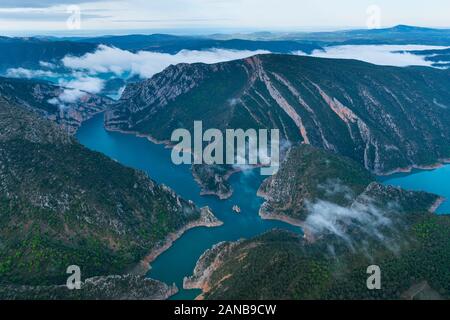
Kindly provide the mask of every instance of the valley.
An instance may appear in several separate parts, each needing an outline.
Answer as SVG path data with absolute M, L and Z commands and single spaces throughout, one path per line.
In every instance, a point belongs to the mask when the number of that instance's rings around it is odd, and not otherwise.
M 63 37 L 0 37 L 0 299 L 53 300 L 215 300 L 222 299 L 299 300 L 320 299 L 333 300 L 450 299 L 450 200 L 450 106 L 449 30 L 400 25 L 390 28 L 320 32 L 266 32 L 199 35 L 139 34 Z M 265 165 L 248 165 L 227 160 L 227 164 L 175 163 L 171 148 L 177 143 L 171 136 L 177 129 L 194 138 L 194 152 L 206 146 L 209 139 L 202 139 L 200 131 L 217 128 L 214 142 L 225 136 L 225 130 L 276 130 L 282 141 L 269 137 L 270 150 L 281 156 L 281 165 L 272 176 L 261 175 Z M 371 265 L 381 267 L 383 290 L 368 290 L 366 269 Z M 68 266 L 81 269 L 80 290 L 67 290 Z M 242 161 L 245 142 L 233 153 Z M 178 312 L 189 313 L 200 309 L 181 308 Z
M 264 179 L 258 174 L 257 170 L 235 174 L 230 179 L 230 183 L 235 191 L 230 199 L 223 201 L 214 196 L 200 196 L 200 187 L 194 180 L 187 165 L 177 166 L 173 165 L 170 159 L 170 150 L 161 145 L 152 143 L 147 139 L 116 132 L 108 132 L 103 126 L 103 116 L 97 116 L 84 124 L 78 132 L 77 137 L 81 143 L 94 150 L 102 152 L 126 165 L 134 167 L 147 172 L 158 182 L 171 186 L 175 191 L 186 199 L 191 199 L 200 206 L 209 205 L 219 219 L 225 223 L 222 227 L 210 229 L 200 228 L 188 231 L 167 250 L 151 263 L 151 268 L 147 276 L 169 284 L 176 283 L 180 291 L 173 299 L 194 299 L 202 293 L 198 290 L 183 290 L 183 279 L 191 275 L 198 260 L 205 251 L 222 242 L 234 242 L 244 239 L 252 239 L 274 229 L 290 231 L 302 238 L 303 233 L 299 227 L 276 220 L 262 220 L 259 215 L 259 210 L 265 199 L 255 197 Z M 241 214 L 237 215 L 233 212 L 232 207 L 237 204 L 242 209 Z M 448 191 L 443 189 L 436 193 L 444 197 L 450 198 Z M 423 184 L 421 190 L 433 192 Z M 369 182 L 372 178 L 369 173 L 364 173 Z M 437 171 L 435 176 L 442 176 Z M 443 206 L 449 205 L 447 200 Z M 444 167 L 438 170 L 448 170 Z M 435 171 L 423 172 L 427 174 Z M 447 179 L 442 183 L 448 183 Z M 401 183 L 401 179 L 396 182 Z

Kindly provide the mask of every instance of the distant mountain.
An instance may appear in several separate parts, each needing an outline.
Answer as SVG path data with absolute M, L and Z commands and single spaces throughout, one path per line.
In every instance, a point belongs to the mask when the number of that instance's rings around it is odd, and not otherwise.
M 450 66 L 450 48 L 445 48 L 447 49 L 439 49 L 421 50 L 417 50 L 401 51 L 404 53 L 408 53 L 424 57 L 425 61 L 431 61 L 433 66 L 435 67 L 442 68 L 449 68 Z
M 85 43 L 69 41 L 52 41 L 43 39 L 31 38 L 18 38 L 0 37 L 0 71 L 9 68 L 15 68 L 19 67 L 28 68 L 41 68 L 40 63 L 41 61 L 45 62 L 58 63 L 61 59 L 67 55 L 81 56 L 89 52 L 95 51 L 98 45 L 91 43 Z
M 450 106 L 446 105 L 450 98 L 450 76 L 449 71 L 415 67 L 403 68 L 379 66 L 353 60 L 339 60 L 283 55 L 260 55 L 247 59 L 210 65 L 202 64 L 182 64 L 170 67 L 150 79 L 127 86 L 120 101 L 106 113 L 106 125 L 108 129 L 135 132 L 150 136 L 156 140 L 168 142 L 174 129 L 183 128 L 192 130 L 194 120 L 203 120 L 203 128 L 243 128 L 279 128 L 283 139 L 291 142 L 309 144 L 351 158 L 376 174 L 384 174 L 399 170 L 406 170 L 416 166 L 429 166 L 450 158 Z
M 296 41 L 310 41 L 322 46 L 343 45 L 358 45 L 381 44 L 391 44 L 404 45 L 408 44 L 427 45 L 439 45 L 446 46 L 450 45 L 450 29 L 439 29 L 427 28 L 403 25 L 399 25 L 391 28 L 367 29 L 358 29 L 322 32 L 296 32 L 257 34 L 253 36 L 249 35 L 246 36 L 247 39 Z
M 220 243 L 204 253 L 198 261 L 192 276 L 184 279 L 184 287 L 188 289 L 202 289 L 204 299 L 241 299 L 246 300 L 263 299 L 330 299 L 334 300 L 357 299 L 446 299 L 450 297 L 450 273 L 447 262 L 450 258 L 450 217 L 431 214 L 440 197 L 426 193 L 406 191 L 373 182 L 370 174 L 352 161 L 308 146 L 301 146 L 293 149 L 277 175 L 263 184 L 268 201 L 261 209 L 265 218 L 279 219 L 301 225 L 306 237 L 284 231 L 273 231 L 255 238 L 231 243 Z M 373 265 L 380 266 L 382 290 L 367 290 L 367 267 Z
M 69 265 L 80 266 L 83 281 L 94 276 L 124 275 L 138 265 L 144 257 L 164 243 L 170 234 L 194 226 L 214 223 L 215 219 L 209 210 L 197 208 L 193 203 L 183 200 L 167 187 L 156 184 L 143 173 L 127 168 L 100 154 L 89 150 L 82 146 L 55 124 L 40 117 L 26 108 L 0 98 L 0 255 L 0 281 L 2 287 L 11 286 L 8 290 L 0 290 L 0 297 L 28 297 L 37 295 L 41 297 L 92 297 L 92 290 L 97 290 L 95 283 L 99 284 L 104 290 L 99 297 L 124 297 L 127 291 L 108 292 L 108 288 L 129 288 L 135 297 L 143 290 L 142 297 L 150 297 L 149 289 L 161 290 L 155 292 L 154 299 L 160 291 L 162 299 L 173 293 L 173 288 L 153 282 L 146 282 L 141 278 L 107 278 L 90 280 L 85 284 L 87 292 L 63 295 L 65 288 L 55 288 L 55 285 L 64 285 L 68 276 L 65 271 Z M 32 287 L 16 287 L 19 285 L 27 285 Z
M 77 39 L 79 41 L 90 43 L 103 44 L 109 46 L 113 46 L 124 50 L 137 51 L 141 50 L 175 54 L 182 50 L 204 50 L 217 49 L 240 50 L 266 50 L 275 53 L 289 53 L 297 51 L 301 51 L 309 54 L 315 50 L 321 50 L 320 46 L 311 42 L 287 41 L 253 41 L 240 39 L 218 40 L 200 37 L 177 36 L 161 34 L 154 34 L 152 35 L 137 35 L 115 36 L 108 36 Z M 70 38 L 65 39 L 70 40 Z
M 73 90 L 57 86 L 47 82 L 34 80 L 16 79 L 4 78 L 0 77 L 0 97 L 8 101 L 22 106 L 46 118 L 56 122 L 64 128 L 68 133 L 73 134 L 77 131 L 82 122 L 101 112 L 105 111 L 114 102 L 109 98 L 88 93 L 82 93 L 82 97 L 73 102 L 61 102 L 58 100 L 65 90 L 71 91 Z

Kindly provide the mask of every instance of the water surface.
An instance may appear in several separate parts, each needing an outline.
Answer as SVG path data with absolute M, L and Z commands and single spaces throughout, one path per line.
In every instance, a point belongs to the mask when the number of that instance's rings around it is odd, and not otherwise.
M 446 165 L 439 168 L 427 171 L 419 170 L 415 170 L 410 173 L 404 173 L 396 174 L 386 178 L 382 178 L 382 182 L 385 184 L 403 188 L 403 189 L 417 191 L 425 191 L 439 195 L 447 199 L 436 211 L 439 214 L 450 214 L 450 165 Z
M 194 201 L 198 206 L 209 206 L 220 220 L 224 222 L 223 226 L 216 228 L 197 228 L 189 230 L 168 250 L 161 255 L 152 263 L 152 267 L 147 276 L 170 284 L 175 283 L 181 291 L 174 299 L 193 299 L 199 294 L 200 290 L 182 290 L 182 284 L 183 278 L 192 274 L 194 267 L 201 254 L 214 245 L 223 241 L 234 241 L 244 238 L 251 238 L 276 228 L 290 230 L 301 234 L 301 229 L 279 221 L 271 221 L 259 219 L 258 210 L 264 200 L 256 196 L 257 191 L 264 178 L 259 173 L 259 169 L 233 175 L 230 180 L 234 190 L 233 197 L 224 202 L 213 196 L 200 196 L 200 188 L 195 181 L 187 165 L 175 166 L 170 159 L 171 151 L 162 145 L 153 144 L 147 139 L 120 133 L 105 131 L 103 124 L 103 116 L 99 115 L 85 122 L 78 132 L 77 137 L 81 143 L 92 150 L 99 151 L 125 165 L 144 171 L 153 179 L 170 187 L 185 199 Z M 232 211 L 233 205 L 238 205 L 242 210 L 242 214 L 237 214 Z
M 300 233 L 300 229 L 282 222 L 262 220 L 257 213 L 263 200 L 255 195 L 264 178 L 259 175 L 259 169 L 234 175 L 229 179 L 235 191 L 231 199 L 223 201 L 213 196 L 200 196 L 200 188 L 194 180 L 190 171 L 190 167 L 185 165 L 177 166 L 172 163 L 170 155 L 171 151 L 162 145 L 153 144 L 147 139 L 125 134 L 105 131 L 103 124 L 103 116 L 99 115 L 84 123 L 77 135 L 78 140 L 87 147 L 93 150 L 101 152 L 127 166 L 145 171 L 151 178 L 170 187 L 187 200 L 192 200 L 199 206 L 209 206 L 218 218 L 224 222 L 223 226 L 216 228 L 196 228 L 188 231 L 168 250 L 161 255 L 152 263 L 152 267 L 147 276 L 170 284 L 175 283 L 181 291 L 173 299 L 192 299 L 200 294 L 200 290 L 182 290 L 183 277 L 191 275 L 197 261 L 202 253 L 214 245 L 223 241 L 234 241 L 244 238 L 250 238 L 261 234 L 275 228 L 280 228 Z M 398 174 L 383 179 L 383 183 L 400 187 L 410 190 L 418 190 L 432 192 L 450 199 L 450 165 L 431 171 L 415 171 L 410 174 Z M 446 201 L 438 210 L 439 213 L 450 213 L 450 202 Z M 239 205 L 242 210 L 242 214 L 237 214 L 232 211 L 233 205 Z

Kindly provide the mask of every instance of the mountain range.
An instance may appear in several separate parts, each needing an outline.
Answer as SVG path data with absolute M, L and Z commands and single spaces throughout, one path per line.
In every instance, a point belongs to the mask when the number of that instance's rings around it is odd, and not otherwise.
M 198 225 L 217 225 L 217 221 L 208 208 L 199 209 L 191 202 L 183 200 L 167 187 L 157 184 L 143 173 L 123 166 L 101 154 L 89 150 L 81 145 L 55 122 L 40 116 L 40 103 L 33 112 L 33 104 L 19 105 L 20 100 L 6 99 L 1 95 L 0 100 L 0 253 L 0 282 L 3 288 L 0 293 L 3 298 L 48 297 L 71 298 L 89 297 L 99 290 L 96 284 L 104 288 L 103 298 L 132 297 L 129 292 L 118 290 L 123 287 L 134 288 L 134 298 L 166 298 L 176 292 L 176 288 L 154 281 L 145 281 L 141 278 L 122 276 L 134 272 L 145 272 L 147 268 L 140 267 L 147 255 L 163 246 L 170 235 Z M 87 290 L 73 294 L 64 286 L 67 277 L 66 270 L 69 265 L 76 265 L 81 268 L 83 280 L 97 277 L 84 283 Z
M 450 75 L 448 71 L 421 67 L 402 68 L 379 66 L 354 60 L 339 60 L 274 54 L 256 56 L 246 59 L 209 65 L 203 64 L 181 64 L 170 67 L 150 79 L 128 85 L 118 103 L 106 112 L 106 127 L 110 130 L 133 132 L 148 136 L 153 140 L 170 143 L 171 132 L 180 127 L 193 131 L 194 121 L 202 121 L 205 129 L 210 128 L 279 129 L 283 140 L 292 143 L 310 144 L 353 159 L 375 174 L 381 175 L 413 168 L 431 166 L 450 159 L 450 112 L 446 103 L 450 98 Z
M 2 99 L 27 109 L 34 112 L 40 116 L 56 122 L 65 130 L 70 134 L 74 134 L 77 130 L 83 121 L 90 119 L 93 116 L 106 110 L 114 101 L 106 97 L 57 86 L 48 82 L 24 79 L 0 78 L 0 95 Z M 66 93 L 73 93 L 80 97 L 75 99 L 69 99 L 59 98 Z
M 267 201 L 261 208 L 260 215 L 266 219 L 278 219 L 302 226 L 305 237 L 286 231 L 274 230 L 252 239 L 220 243 L 204 253 L 197 263 L 192 276 L 184 279 L 184 287 L 188 289 L 201 289 L 203 292 L 199 299 L 239 300 L 268 299 L 308 300 L 313 299 L 350 300 L 371 299 L 448 299 L 450 295 L 450 273 L 446 263 L 450 258 L 450 217 L 432 214 L 440 200 L 438 196 L 421 192 L 411 192 L 377 183 L 369 172 L 353 161 L 310 146 L 303 145 L 293 148 L 278 174 L 261 185 L 261 194 Z M 382 290 L 367 290 L 367 268 L 374 265 L 382 269 Z

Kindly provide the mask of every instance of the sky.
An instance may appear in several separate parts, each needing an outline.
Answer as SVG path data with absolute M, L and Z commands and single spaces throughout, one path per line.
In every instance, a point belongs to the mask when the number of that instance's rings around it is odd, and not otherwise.
M 367 27 L 389 27 L 400 24 L 433 27 L 450 27 L 450 0 L 338 0 L 166 0 L 0 0 L 0 34 L 7 35 L 19 32 L 34 34 L 41 30 L 57 33 L 80 34 L 89 30 L 176 30 L 180 33 L 188 33 L 192 30 L 205 30 L 217 32 L 236 31 L 318 30 Z

